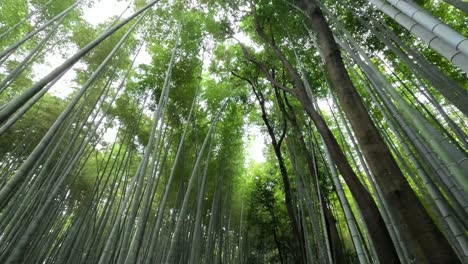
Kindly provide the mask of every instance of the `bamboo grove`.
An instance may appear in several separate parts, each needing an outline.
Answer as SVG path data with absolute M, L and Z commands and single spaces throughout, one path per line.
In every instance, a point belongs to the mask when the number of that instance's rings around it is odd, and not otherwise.
M 468 263 L 468 81 L 468 4 L 460 0 L 345 0 L 167 1 L 163 0 L 107 1 L 107 7 L 118 11 L 107 18 L 92 23 L 88 15 L 101 1 L 75 0 L 0 0 L 0 263 L 363 263 Z M 259 129 L 264 161 L 252 157 L 252 131 Z

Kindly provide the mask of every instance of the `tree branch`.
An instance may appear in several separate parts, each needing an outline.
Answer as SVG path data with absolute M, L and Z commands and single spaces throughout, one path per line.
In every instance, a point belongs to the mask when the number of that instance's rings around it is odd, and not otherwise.
M 268 80 L 280 89 L 294 96 L 296 96 L 296 92 L 292 89 L 285 86 L 280 83 L 273 78 L 264 64 L 255 59 L 248 51 L 244 44 L 239 41 L 238 42 L 243 52 L 246 59 L 255 64 L 265 75 Z
M 279 60 L 283 63 L 294 82 L 297 88 L 305 90 L 305 88 L 301 78 L 297 71 L 276 44 L 273 37 L 273 33 L 271 23 L 269 28 L 271 37 L 268 37 L 259 21 L 257 14 L 256 9 L 254 5 L 252 5 L 252 12 L 254 16 L 255 22 L 255 28 L 257 33 L 272 49 L 275 54 Z
M 264 103 L 264 99 L 262 95 L 262 97 L 260 97 L 256 89 L 257 85 L 256 82 L 255 82 L 248 78 L 242 76 L 238 74 L 233 71 L 231 71 L 231 74 L 238 78 L 247 82 L 251 86 L 254 93 L 257 99 L 262 104 Z

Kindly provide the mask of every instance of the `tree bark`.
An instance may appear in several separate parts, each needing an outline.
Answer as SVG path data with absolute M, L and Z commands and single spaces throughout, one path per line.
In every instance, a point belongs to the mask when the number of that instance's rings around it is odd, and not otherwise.
M 264 105 L 265 101 L 263 94 L 258 90 L 256 90 L 255 85 L 251 85 L 253 90 L 261 107 L 262 113 L 262 118 L 267 128 L 268 133 L 272 141 L 272 145 L 274 149 L 275 154 L 277 158 L 282 178 L 285 195 L 285 202 L 287 209 L 288 214 L 292 225 L 293 232 L 296 238 L 296 243 L 295 247 L 297 248 L 296 257 L 296 263 L 305 263 L 305 247 L 304 238 L 302 234 L 301 229 L 299 225 L 295 207 L 292 201 L 292 193 L 288 174 L 281 151 L 281 145 L 285 135 L 286 129 L 286 125 L 284 124 L 283 130 L 279 140 L 277 140 L 272 126 L 269 121 L 267 113 Z
M 407 182 L 377 130 L 351 81 L 343 63 L 340 52 L 332 33 L 320 9 L 308 0 L 300 0 L 299 5 L 308 17 L 311 27 L 317 35 L 318 47 L 322 54 L 327 74 L 331 84 L 331 89 L 337 94 L 339 101 L 351 124 L 363 151 L 364 155 L 375 178 L 398 221 L 405 227 L 402 233 L 406 235 L 406 239 L 413 245 L 412 250 L 416 258 L 416 263 L 460 263 L 455 253 L 439 230 L 432 221 Z M 384 258 L 382 263 L 391 263 L 389 258 Z M 395 252 L 393 258 L 397 257 Z
M 332 159 L 338 168 L 341 174 L 345 180 L 351 192 L 362 212 L 362 215 L 369 231 L 369 235 L 375 247 L 380 263 L 400 263 L 392 241 L 384 222 L 376 205 L 370 193 L 366 190 L 349 164 L 346 157 L 332 133 L 323 119 L 315 109 L 305 93 L 297 99 L 299 99 L 314 123 L 328 148 Z
M 331 246 L 333 258 L 333 263 L 338 264 L 346 263 L 346 260 L 342 249 L 342 245 L 338 232 L 336 225 L 336 221 L 334 217 L 329 208 L 325 205 L 323 205 L 325 213 L 329 239 Z
M 257 19 L 256 22 L 256 29 L 259 36 L 267 42 L 273 50 L 275 54 L 281 61 L 287 70 L 297 89 L 291 89 L 283 85 L 274 79 L 263 64 L 257 61 L 251 56 L 243 45 L 240 45 L 247 59 L 256 64 L 264 73 L 269 81 L 275 86 L 291 94 L 297 98 L 312 120 L 323 139 L 330 153 L 332 159 L 338 168 L 346 182 L 352 194 L 362 211 L 363 218 L 368 228 L 369 234 L 374 244 L 380 263 L 400 263 L 391 239 L 384 222 L 376 205 L 371 195 L 366 190 L 349 164 L 346 157 L 322 116 L 316 111 L 307 93 L 303 82 L 299 74 L 275 43 L 274 40 L 266 35 Z

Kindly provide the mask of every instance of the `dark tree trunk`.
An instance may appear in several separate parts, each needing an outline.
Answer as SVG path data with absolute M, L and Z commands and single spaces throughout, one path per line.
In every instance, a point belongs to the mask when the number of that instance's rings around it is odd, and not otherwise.
M 283 252 L 282 247 L 277 234 L 276 227 L 278 226 L 278 222 L 276 216 L 272 207 L 270 206 L 268 206 L 268 210 L 272 218 L 272 220 L 273 226 L 272 224 L 273 237 L 277 248 L 280 261 L 281 264 L 283 264 L 284 263 L 283 258 Z
M 295 256 L 296 260 L 296 263 L 305 263 L 305 247 L 304 238 L 301 231 L 292 197 L 292 193 L 288 174 L 281 151 L 281 145 L 285 135 L 286 130 L 286 126 L 283 127 L 282 135 L 280 136 L 279 140 L 277 140 L 272 126 L 269 121 L 267 113 L 265 109 L 265 102 L 263 94 L 252 86 L 254 92 L 261 107 L 262 113 L 262 118 L 267 128 L 268 133 L 272 141 L 272 145 L 274 149 L 275 154 L 277 158 L 282 178 L 284 191 L 285 195 L 285 202 L 289 218 L 290 219 L 296 243 L 295 244 L 296 252 Z
M 329 238 L 332 254 L 333 259 L 333 263 L 337 264 L 341 264 L 346 263 L 346 260 L 344 256 L 342 245 L 338 232 L 336 225 L 336 221 L 328 206 L 324 205 L 324 210 Z
M 287 99 L 286 94 L 284 97 L 284 102 L 277 88 L 275 86 L 275 92 L 278 103 L 280 109 L 291 124 L 293 128 L 293 132 L 298 140 L 306 160 L 310 176 L 313 177 L 318 177 L 315 170 L 314 166 L 315 162 L 309 150 L 307 149 L 305 141 L 300 129 L 294 110 L 294 109 Z M 328 239 L 330 245 L 332 256 L 333 263 L 338 264 L 346 263 L 342 249 L 342 245 L 336 226 L 336 220 L 327 205 L 323 202 L 322 205 L 325 216 Z M 312 182 L 319 182 L 314 180 L 312 178 Z M 324 197 L 322 197 L 322 201 L 324 201 Z M 289 109 L 287 111 L 285 106 Z
M 296 97 L 314 123 L 329 151 L 332 159 L 346 182 L 351 192 L 362 212 L 362 216 L 368 229 L 369 235 L 372 241 L 380 263 L 400 263 L 399 259 L 388 231 L 377 207 L 370 193 L 366 190 L 349 164 L 346 157 L 333 134 L 322 117 L 315 109 L 310 98 L 306 93 L 306 89 L 299 74 L 275 43 L 273 39 L 267 36 L 257 19 L 256 28 L 258 35 L 267 42 L 273 50 L 275 54 L 281 61 L 292 79 L 296 89 L 291 89 L 276 81 L 263 64 L 255 60 L 248 52 L 245 47 L 241 45 L 244 53 L 247 58 L 254 63 L 264 72 L 268 79 L 272 84 Z
M 299 5 L 308 17 L 312 30 L 317 34 L 318 48 L 323 56 L 325 67 L 332 89 L 336 93 L 340 103 L 350 122 L 370 168 L 390 207 L 391 211 L 402 229 L 402 234 L 411 246 L 411 250 L 415 257 L 417 263 L 460 263 L 455 253 L 423 207 L 403 175 L 372 121 L 348 75 L 343 63 L 340 52 L 333 35 L 320 9 L 310 0 L 300 0 Z M 386 256 L 380 256 L 382 263 L 392 263 L 391 259 L 396 259 L 396 253 Z
M 360 208 L 365 222 L 368 228 L 369 234 L 377 253 L 380 263 L 400 263 L 392 241 L 385 224 L 375 203 L 370 193 L 366 190 L 349 164 L 344 154 L 335 138 L 323 119 L 313 107 L 305 93 L 298 97 L 304 107 L 314 123 L 323 139 L 328 149 L 333 160 L 344 179 L 357 203 Z
M 285 203 L 290 221 L 295 240 L 293 247 L 295 252 L 294 256 L 296 260 L 296 263 L 306 263 L 305 244 L 304 236 L 301 231 L 292 197 L 291 187 L 288 174 L 281 151 L 281 146 L 286 133 L 286 123 L 284 119 L 283 128 L 279 139 L 277 139 L 273 128 L 270 122 L 265 106 L 265 99 L 263 93 L 258 88 L 257 80 L 252 80 L 238 75 L 232 71 L 233 75 L 245 81 L 250 85 L 262 112 L 262 118 L 269 134 L 275 154 L 277 158 L 280 171 L 282 177 L 283 187 L 285 195 Z

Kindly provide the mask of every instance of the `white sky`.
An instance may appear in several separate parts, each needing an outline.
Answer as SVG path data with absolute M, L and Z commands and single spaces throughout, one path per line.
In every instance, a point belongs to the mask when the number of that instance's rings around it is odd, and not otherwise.
M 265 148 L 265 138 L 261 131 L 260 127 L 256 125 L 250 125 L 245 127 L 244 142 L 246 156 L 245 157 L 245 163 L 248 164 L 252 161 L 258 162 L 259 163 L 267 161 L 264 154 Z
M 118 1 L 116 0 L 100 0 L 95 2 L 92 7 L 83 7 L 83 17 L 91 24 L 96 25 L 104 22 L 111 17 L 120 15 L 125 9 L 126 11 L 123 16 L 126 17 L 131 14 L 133 7 L 131 6 L 129 10 L 126 10 L 130 2 L 131 1 L 125 0 Z

